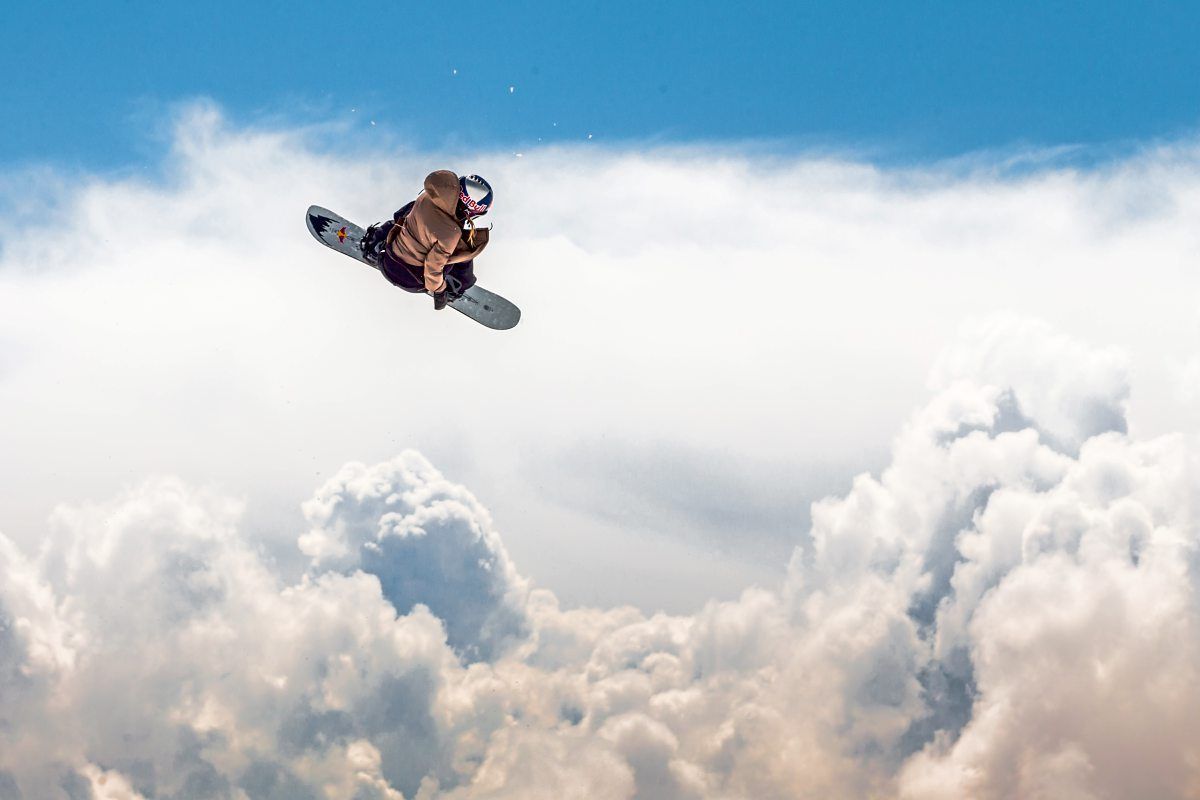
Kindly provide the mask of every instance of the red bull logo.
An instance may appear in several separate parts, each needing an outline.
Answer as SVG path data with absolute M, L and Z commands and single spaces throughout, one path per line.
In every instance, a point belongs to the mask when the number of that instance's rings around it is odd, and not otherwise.
M 481 203 L 474 200 L 464 191 L 460 191 L 460 200 L 466 208 L 469 216 L 478 216 L 486 213 L 489 207 L 487 203 Z
M 343 226 L 337 232 L 338 241 L 344 243 L 347 236 L 347 228 Z

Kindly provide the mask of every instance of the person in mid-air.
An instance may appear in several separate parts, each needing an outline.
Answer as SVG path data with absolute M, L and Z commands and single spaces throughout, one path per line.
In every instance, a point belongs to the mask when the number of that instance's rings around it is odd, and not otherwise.
M 473 220 L 487 213 L 492 203 L 493 191 L 489 183 L 477 175 L 459 176 L 447 169 L 431 172 L 425 179 L 423 191 L 416 199 L 395 212 L 393 219 L 370 226 L 362 240 L 363 256 L 377 266 L 391 283 L 409 292 L 428 292 L 434 296 L 434 309 L 439 310 L 475 284 L 474 260 L 487 244 L 489 230 L 476 228 Z

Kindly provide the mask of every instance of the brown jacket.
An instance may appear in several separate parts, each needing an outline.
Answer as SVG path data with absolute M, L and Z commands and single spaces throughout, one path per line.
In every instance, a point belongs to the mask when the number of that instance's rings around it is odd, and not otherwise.
M 488 242 L 487 230 L 474 231 L 468 240 L 456 215 L 460 189 L 458 175 L 445 169 L 429 173 L 424 182 L 424 192 L 416 200 L 406 217 L 398 221 L 388 234 L 388 246 L 392 255 L 404 263 L 423 268 L 426 290 L 436 292 L 445 288 L 444 269 L 446 265 L 470 260 L 479 254 Z

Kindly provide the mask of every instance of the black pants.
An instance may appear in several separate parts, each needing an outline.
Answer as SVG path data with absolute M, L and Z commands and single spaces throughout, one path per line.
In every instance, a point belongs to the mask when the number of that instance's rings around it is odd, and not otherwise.
M 386 248 L 379 268 L 389 282 L 408 292 L 417 293 L 425 292 L 424 269 L 396 259 Z M 461 294 L 476 283 L 473 267 L 473 260 L 445 266 L 444 275 L 452 295 Z

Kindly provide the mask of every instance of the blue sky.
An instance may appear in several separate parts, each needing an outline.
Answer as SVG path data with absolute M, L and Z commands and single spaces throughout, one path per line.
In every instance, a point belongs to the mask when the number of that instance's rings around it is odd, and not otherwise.
M 861 149 L 879 159 L 933 158 L 1016 144 L 1108 144 L 1187 134 L 1200 122 L 1200 4 L 1192 2 L 932 2 L 878 3 L 467 2 L 455 3 L 38 3 L 6 8 L 0 43 L 0 163 L 58 162 L 108 169 L 142 161 L 161 144 L 148 134 L 174 104 L 197 97 L 212 98 L 237 120 L 343 121 L 423 147 L 531 145 L 541 141 L 676 141 L 764 139 L 802 145 Z

